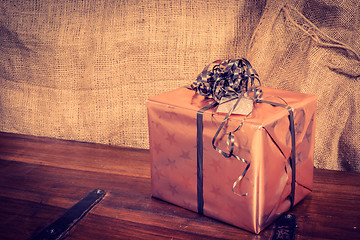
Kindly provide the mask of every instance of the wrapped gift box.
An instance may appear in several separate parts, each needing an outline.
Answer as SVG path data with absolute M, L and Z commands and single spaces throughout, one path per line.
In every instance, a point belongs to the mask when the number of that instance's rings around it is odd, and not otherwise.
M 289 128 L 289 112 L 286 108 L 265 103 L 255 103 L 252 114 L 244 120 L 244 115 L 232 114 L 220 134 L 215 143 L 218 148 L 226 151 L 227 132 L 237 129 L 234 133 L 234 154 L 246 160 L 250 164 L 246 174 L 233 190 L 234 182 L 241 176 L 248 164 L 233 157 L 226 158 L 213 148 L 212 141 L 214 136 L 226 114 L 216 112 L 216 107 L 206 110 L 202 115 L 202 143 L 201 150 L 199 144 L 197 115 L 199 110 L 210 104 L 213 100 L 204 98 L 192 90 L 185 88 L 180 88 L 151 98 L 147 101 L 150 147 L 152 192 L 153 196 L 193 211 L 199 212 L 199 204 L 203 205 L 200 213 L 255 233 L 258 233 L 283 213 L 289 210 L 292 180 L 291 154 L 292 150 L 291 135 Z M 313 162 L 315 123 L 316 96 L 263 87 L 263 99 L 284 104 L 284 100 L 293 109 L 295 128 L 296 175 L 294 204 L 296 204 L 312 191 L 313 175 Z M 202 156 L 202 168 L 198 170 L 199 151 Z M 201 174 L 201 185 L 199 190 L 199 174 Z

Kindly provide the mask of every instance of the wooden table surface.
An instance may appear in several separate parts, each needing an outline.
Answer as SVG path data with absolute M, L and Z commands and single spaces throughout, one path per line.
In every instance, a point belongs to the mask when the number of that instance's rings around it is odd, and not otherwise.
M 103 200 L 94 207 L 70 232 L 67 239 L 270 239 L 275 226 L 271 225 L 260 234 L 256 235 L 151 197 L 150 163 L 148 150 L 126 148 L 97 144 L 76 142 L 7 133 L 0 133 L 0 239 L 27 239 L 40 231 L 58 218 L 93 189 L 101 188 L 108 192 Z M 314 191 L 291 211 L 298 219 L 297 239 L 360 239 L 360 174 L 355 173 L 314 169 Z

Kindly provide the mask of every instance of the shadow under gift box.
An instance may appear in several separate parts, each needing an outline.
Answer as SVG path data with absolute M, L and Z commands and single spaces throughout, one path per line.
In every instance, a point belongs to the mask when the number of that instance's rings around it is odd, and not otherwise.
M 292 170 L 289 159 L 291 155 L 291 134 L 289 128 L 289 111 L 285 108 L 271 105 L 267 103 L 255 103 L 253 111 L 243 124 L 235 133 L 235 141 L 234 154 L 250 162 L 250 166 L 244 177 L 233 191 L 233 184 L 243 172 L 247 165 L 233 157 L 227 158 L 222 155 L 213 148 L 212 141 L 214 136 L 226 114 L 216 112 L 216 107 L 203 112 L 203 175 L 202 192 L 204 202 L 203 209 L 204 215 L 217 219 L 254 233 L 258 233 L 271 223 L 284 212 L 290 209 L 289 196 L 291 192 Z M 198 211 L 197 177 L 197 112 L 202 108 L 210 104 L 213 100 L 207 99 L 192 90 L 185 88 L 181 88 L 150 98 L 147 102 L 151 165 L 152 196 L 196 212 Z M 316 96 L 293 92 L 262 87 L 264 99 L 284 104 L 280 97 L 294 110 L 296 157 L 295 205 L 312 191 L 313 175 L 313 164 L 315 133 L 315 126 Z M 226 132 L 222 131 L 215 144 L 227 153 L 227 133 L 236 129 L 246 116 L 232 114 L 225 128 Z

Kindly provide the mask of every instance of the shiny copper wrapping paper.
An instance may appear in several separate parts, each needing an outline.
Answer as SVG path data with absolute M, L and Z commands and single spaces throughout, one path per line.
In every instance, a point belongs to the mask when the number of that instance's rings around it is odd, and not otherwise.
M 235 134 L 235 154 L 251 163 L 248 171 L 234 191 L 239 194 L 247 194 L 247 196 L 239 196 L 232 191 L 233 184 L 245 169 L 246 164 L 233 158 L 226 158 L 213 149 L 211 142 L 221 122 L 226 114 L 216 113 L 214 109 L 207 110 L 203 115 L 203 177 L 204 215 L 214 218 L 252 232 L 258 233 L 272 222 L 282 213 L 290 209 L 290 201 L 286 198 L 290 195 L 292 170 L 288 159 L 291 154 L 291 137 L 289 127 L 289 113 L 285 108 L 272 106 L 265 103 L 256 103 L 250 117 L 245 120 L 244 124 Z M 156 197 L 193 211 L 197 211 L 197 112 L 212 101 L 186 88 L 180 88 L 151 98 L 147 102 L 150 143 L 152 190 L 152 195 Z M 278 97 L 284 99 L 294 110 L 296 145 L 296 175 L 295 204 L 302 200 L 312 189 L 313 177 L 313 158 L 314 152 L 316 96 L 262 87 L 266 100 L 283 103 Z M 227 127 L 227 131 L 234 131 L 245 116 L 232 114 Z M 223 134 L 216 143 L 220 148 L 227 151 L 226 144 L 227 136 Z

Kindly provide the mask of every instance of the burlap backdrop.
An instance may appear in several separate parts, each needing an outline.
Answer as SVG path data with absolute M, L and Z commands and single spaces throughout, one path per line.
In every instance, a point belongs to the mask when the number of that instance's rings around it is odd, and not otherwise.
M 148 135 L 145 100 L 151 96 L 191 83 L 204 66 L 217 59 L 247 57 L 259 73 L 264 85 L 310 93 L 319 95 L 319 104 L 316 139 L 315 165 L 323 168 L 360 171 L 359 98 L 359 56 L 359 3 L 342 1 L 337 2 L 324 0 L 302 1 L 285 7 L 285 1 L 240 1 L 234 0 L 222 1 L 166 0 L 142 1 L 58 0 L 22 1 L 0 0 L 0 130 L 4 131 L 141 148 L 148 148 Z

